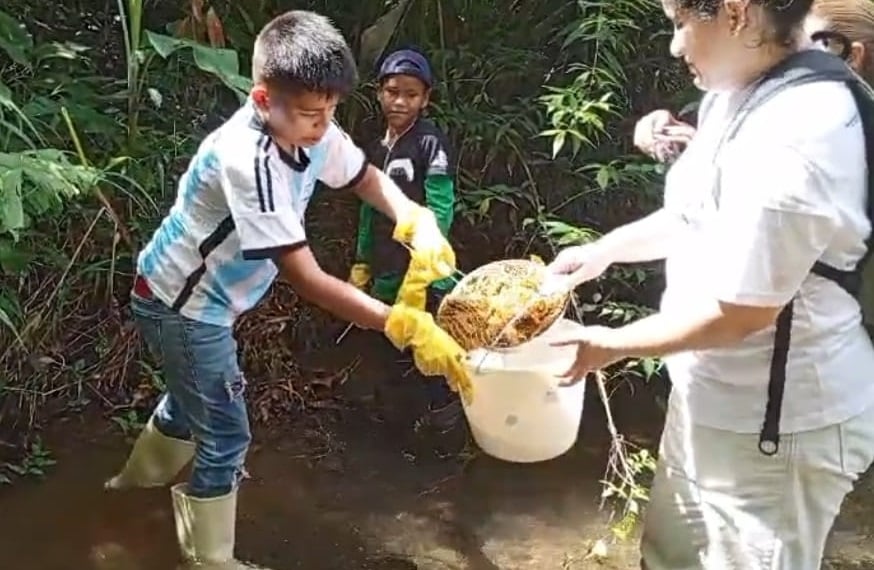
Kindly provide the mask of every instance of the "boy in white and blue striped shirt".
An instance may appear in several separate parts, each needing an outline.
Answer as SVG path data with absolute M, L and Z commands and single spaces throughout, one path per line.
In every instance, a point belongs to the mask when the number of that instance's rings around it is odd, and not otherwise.
M 443 277 L 456 266 L 454 254 L 429 211 L 408 199 L 385 174 L 367 163 L 363 153 L 332 120 L 337 103 L 354 88 L 357 80 L 356 64 L 342 35 L 326 18 L 311 12 L 291 11 L 272 20 L 257 37 L 253 61 L 254 86 L 247 104 L 203 141 L 181 180 L 175 204 L 139 257 L 131 305 L 138 328 L 163 368 L 167 389 L 135 445 L 125 466 L 106 486 L 112 489 L 166 485 L 193 458 L 190 480 L 171 488 L 180 546 L 186 560 L 223 569 L 243 568 L 233 558 L 237 487 L 251 437 L 244 396 L 245 381 L 239 367 L 232 326 L 239 315 L 256 305 L 279 273 L 304 298 L 362 327 L 381 330 L 399 349 L 410 347 L 423 374 L 446 376 L 452 386 L 467 385 L 462 349 L 423 311 L 401 305 L 388 306 L 323 271 L 313 257 L 304 228 L 304 213 L 318 181 L 334 191 L 350 190 L 395 221 L 395 238 L 411 246 L 436 277 Z

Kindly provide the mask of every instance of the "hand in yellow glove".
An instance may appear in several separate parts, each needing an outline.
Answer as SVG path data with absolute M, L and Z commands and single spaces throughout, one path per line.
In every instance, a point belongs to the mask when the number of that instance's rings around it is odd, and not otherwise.
M 420 372 L 427 376 L 444 376 L 452 390 L 460 393 L 465 402 L 470 402 L 472 398 L 472 388 L 469 376 L 464 364 L 466 353 L 445 331 L 438 327 L 429 313 L 398 303 L 392 307 L 385 325 L 385 336 L 400 350 L 410 346 L 413 352 L 414 363 Z
M 351 268 L 348 281 L 350 283 L 358 289 L 365 290 L 371 279 L 370 266 L 365 263 L 356 263 Z
M 444 277 L 442 273 L 429 264 L 427 254 L 415 250 L 410 253 L 410 263 L 398 293 L 397 302 L 424 311 L 427 301 L 427 289 L 430 284 Z
M 393 235 L 394 240 L 408 245 L 415 251 L 420 252 L 424 256 L 422 260 L 431 270 L 438 272 L 438 278 L 450 277 L 456 266 L 455 254 L 451 246 L 438 227 L 435 216 L 431 210 L 421 206 L 417 206 L 410 215 L 403 219 L 398 220 Z

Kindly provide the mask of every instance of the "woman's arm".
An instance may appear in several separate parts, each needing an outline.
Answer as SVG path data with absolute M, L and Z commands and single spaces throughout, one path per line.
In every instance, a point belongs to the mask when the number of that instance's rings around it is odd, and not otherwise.
M 633 263 L 660 260 L 667 257 L 671 249 L 683 231 L 685 225 L 680 216 L 663 208 L 637 221 L 616 228 L 594 243 L 612 263 Z
M 580 246 L 571 247 L 561 251 L 549 267 L 552 273 L 563 276 L 564 284 L 571 289 L 585 282 L 599 277 L 611 264 L 642 262 L 657 260 L 667 257 L 673 246 L 683 233 L 684 223 L 678 215 L 663 208 L 638 221 L 619 227 L 595 242 Z

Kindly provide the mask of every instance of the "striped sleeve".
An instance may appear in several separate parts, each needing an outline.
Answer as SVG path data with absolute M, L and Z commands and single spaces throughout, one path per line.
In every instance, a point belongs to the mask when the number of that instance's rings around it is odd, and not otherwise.
M 266 134 L 260 134 L 257 139 L 249 139 L 245 145 L 235 144 L 232 151 L 221 153 L 222 186 L 240 242 L 244 259 L 261 259 L 270 258 L 286 248 L 299 246 L 306 243 L 306 235 L 303 227 L 302 212 L 295 211 L 287 169 L 281 161 L 274 144 Z
M 330 188 L 339 189 L 353 188 L 364 178 L 368 164 L 363 152 L 336 123 L 332 123 L 329 127 L 323 140 L 327 147 L 327 157 L 317 177 Z

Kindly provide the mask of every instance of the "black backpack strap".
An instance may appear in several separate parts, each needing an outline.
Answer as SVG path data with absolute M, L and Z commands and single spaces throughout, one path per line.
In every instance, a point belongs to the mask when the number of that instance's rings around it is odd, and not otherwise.
M 733 138 L 749 113 L 785 89 L 809 83 L 823 81 L 852 82 L 854 75 L 845 62 L 831 54 L 816 49 L 797 53 L 784 60 L 763 77 L 749 92 L 725 130 L 719 145 Z M 794 299 L 781 309 L 776 320 L 774 346 L 770 366 L 765 415 L 759 439 L 759 451 L 770 456 L 778 453 L 780 440 L 780 423 L 791 339 L 791 327 L 794 314 Z M 813 268 L 817 273 L 817 266 L 838 278 L 838 270 L 819 264 Z M 718 203 L 719 191 L 718 184 L 713 191 Z M 842 278 L 848 285 L 852 285 L 851 280 Z
M 815 262 L 810 272 L 831 281 L 839 286 L 849 294 L 854 297 L 858 295 L 861 289 L 861 270 L 868 258 L 870 251 L 869 246 L 863 257 L 852 271 L 846 271 L 837 269 L 820 261 Z
M 791 326 L 794 313 L 794 301 L 791 301 L 783 307 L 778 315 L 776 322 L 774 345 L 770 366 L 769 381 L 767 389 L 767 399 L 764 422 L 759 436 L 759 450 L 766 455 L 774 455 L 779 451 L 780 431 L 780 422 L 783 398 L 785 388 L 789 348 L 791 340 Z

